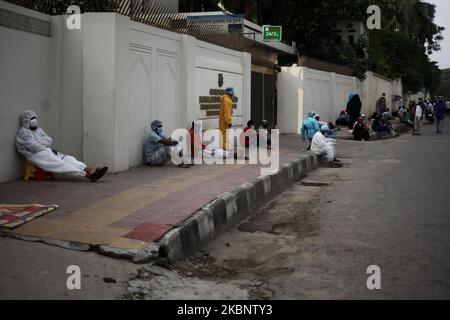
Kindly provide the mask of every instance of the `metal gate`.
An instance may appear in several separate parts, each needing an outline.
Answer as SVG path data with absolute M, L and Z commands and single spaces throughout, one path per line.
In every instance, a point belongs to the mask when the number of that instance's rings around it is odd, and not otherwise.
M 275 76 L 262 73 L 252 72 L 251 83 L 251 119 L 255 121 L 258 126 L 263 119 L 267 120 L 272 128 L 276 126 L 275 86 L 274 77 Z

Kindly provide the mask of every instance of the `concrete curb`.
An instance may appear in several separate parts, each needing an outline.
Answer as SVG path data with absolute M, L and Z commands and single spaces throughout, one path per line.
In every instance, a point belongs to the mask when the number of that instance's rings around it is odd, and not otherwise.
M 228 228 L 236 225 L 250 214 L 261 208 L 268 202 L 287 189 L 295 182 L 305 177 L 307 173 L 315 169 L 319 164 L 318 156 L 310 154 L 302 157 L 285 165 L 271 175 L 263 176 L 256 179 L 218 197 L 195 213 L 192 217 L 183 222 L 183 224 L 173 229 L 159 241 L 160 250 L 159 251 L 160 257 L 168 259 L 170 261 L 174 261 L 191 256 L 200 249 L 205 246 L 213 239 L 222 233 Z

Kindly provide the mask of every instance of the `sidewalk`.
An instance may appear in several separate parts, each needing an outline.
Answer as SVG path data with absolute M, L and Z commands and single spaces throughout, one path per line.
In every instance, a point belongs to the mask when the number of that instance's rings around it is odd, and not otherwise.
M 94 184 L 83 181 L 30 181 L 26 182 L 21 180 L 0 184 L 0 203 L 21 204 L 30 204 L 34 203 L 59 205 L 59 209 L 47 215 L 26 224 L 14 230 L 1 230 L 14 235 L 29 237 L 33 240 L 55 240 L 67 242 L 74 245 L 103 246 L 127 250 L 144 248 L 150 243 L 158 241 L 173 228 L 178 227 L 198 210 L 219 196 L 255 179 L 260 176 L 260 167 L 256 165 L 198 165 L 188 169 L 180 169 L 171 165 L 164 167 L 139 167 L 124 173 L 107 175 L 105 178 Z M 280 140 L 280 167 L 300 157 L 302 148 L 300 138 L 290 136 L 282 136 Z

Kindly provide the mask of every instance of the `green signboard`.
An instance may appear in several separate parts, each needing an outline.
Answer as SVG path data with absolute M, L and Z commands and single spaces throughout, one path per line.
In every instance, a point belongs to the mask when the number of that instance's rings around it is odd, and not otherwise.
M 266 42 L 281 42 L 282 38 L 282 27 L 280 26 L 263 25 L 263 41 Z

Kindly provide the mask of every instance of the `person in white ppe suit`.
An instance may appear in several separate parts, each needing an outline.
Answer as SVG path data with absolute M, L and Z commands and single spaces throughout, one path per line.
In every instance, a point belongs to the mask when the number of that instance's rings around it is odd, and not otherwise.
M 18 152 L 24 156 L 29 162 L 45 171 L 58 174 L 63 174 L 71 176 L 88 178 L 91 182 L 96 182 L 106 174 L 108 167 L 94 169 L 79 161 L 75 158 L 52 149 L 53 141 L 42 128 L 38 128 L 37 117 L 35 112 L 31 110 L 27 110 L 22 113 L 21 120 L 22 126 L 19 130 L 16 137 L 16 145 Z
M 323 125 L 320 130 L 313 137 L 311 145 L 311 151 L 317 155 L 325 157 L 328 162 L 330 167 L 341 167 L 340 162 L 336 157 L 336 150 L 335 148 L 336 140 L 327 138 L 326 135 L 330 130 L 328 125 Z

